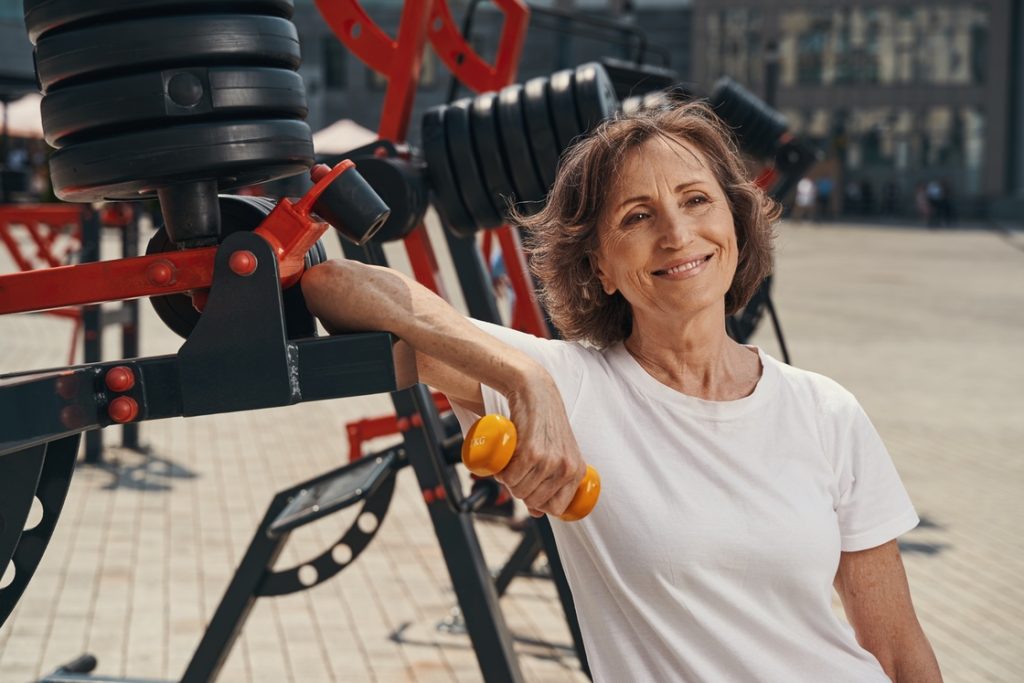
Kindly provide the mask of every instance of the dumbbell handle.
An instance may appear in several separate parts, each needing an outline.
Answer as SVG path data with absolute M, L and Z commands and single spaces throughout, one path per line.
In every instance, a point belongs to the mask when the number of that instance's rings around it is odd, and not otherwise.
M 516 426 L 509 419 L 492 413 L 477 420 L 467 433 L 463 442 L 462 453 L 463 462 L 470 471 L 479 476 L 492 476 L 503 471 L 511 459 L 517 444 Z M 588 464 L 586 473 L 571 502 L 560 518 L 565 521 L 576 521 L 588 515 L 596 504 L 600 493 L 600 478 L 596 470 Z

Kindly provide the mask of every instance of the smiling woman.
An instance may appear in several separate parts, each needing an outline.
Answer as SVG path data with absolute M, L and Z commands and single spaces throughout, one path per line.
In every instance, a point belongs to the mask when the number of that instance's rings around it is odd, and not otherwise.
M 770 270 L 772 227 L 779 210 L 747 177 L 728 132 L 706 106 L 690 105 L 607 121 L 565 154 L 546 208 L 519 221 L 532 232 L 532 263 L 562 340 L 548 340 L 464 318 L 425 288 L 393 271 L 352 262 L 330 262 L 307 271 L 302 284 L 308 305 L 330 329 L 383 329 L 400 336 L 416 349 L 420 378 L 447 394 L 465 429 L 484 412 L 507 415 L 518 426 L 517 452 L 498 477 L 534 514 L 561 515 L 591 463 L 602 475 L 602 495 L 593 513 L 579 522 L 550 521 L 573 594 L 595 681 L 760 681 L 864 683 L 941 681 L 938 665 L 916 618 L 895 539 L 919 520 L 880 437 L 853 396 L 828 378 L 784 365 L 756 347 L 741 346 L 726 335 L 726 314 L 743 306 Z M 853 627 L 838 620 L 830 605 L 837 590 Z
M 603 235 L 612 238 L 640 220 L 649 222 L 656 217 L 634 213 L 645 206 L 628 206 L 632 187 L 640 199 L 653 200 L 651 177 L 667 169 L 682 182 L 677 189 L 685 194 L 691 216 L 714 207 L 715 216 L 727 211 L 734 226 L 738 252 L 736 269 L 723 300 L 726 316 L 741 309 L 771 270 L 773 227 L 781 209 L 749 179 L 736 145 L 710 108 L 700 102 L 611 122 L 568 151 L 560 164 L 559 177 L 544 209 L 532 217 L 520 216 L 519 221 L 532 234 L 531 266 L 542 283 L 545 306 L 564 338 L 585 340 L 602 348 L 629 337 L 634 312 L 622 293 L 607 293 L 593 266 L 600 242 L 599 225 L 604 225 Z M 623 217 L 633 222 L 622 226 Z M 667 217 L 660 215 L 662 227 Z

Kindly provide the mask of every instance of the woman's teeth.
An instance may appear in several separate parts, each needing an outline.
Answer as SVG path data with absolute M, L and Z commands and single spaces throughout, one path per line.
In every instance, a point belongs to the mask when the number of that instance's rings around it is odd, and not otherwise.
M 664 271 L 663 272 L 667 274 L 673 274 L 683 272 L 694 268 L 700 265 L 706 261 L 708 257 L 701 257 L 701 258 L 671 268 Z

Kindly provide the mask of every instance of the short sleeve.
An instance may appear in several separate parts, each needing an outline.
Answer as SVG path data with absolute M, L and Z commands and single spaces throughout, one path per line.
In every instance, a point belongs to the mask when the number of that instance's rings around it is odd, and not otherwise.
M 472 323 L 500 341 L 525 353 L 547 370 L 554 380 L 563 399 L 567 414 L 571 413 L 582 384 L 583 370 L 580 354 L 582 350 L 578 345 L 558 340 L 545 339 L 498 325 L 471 319 Z M 494 389 L 485 385 L 481 385 L 486 413 L 509 416 L 509 408 L 507 399 Z M 464 408 L 453 404 L 453 410 L 465 433 L 479 416 Z
M 839 412 L 834 439 L 838 480 L 838 501 L 837 512 L 841 538 L 841 550 L 848 552 L 869 549 L 885 543 L 914 528 L 920 521 L 890 455 L 877 431 L 862 408 L 850 394 Z

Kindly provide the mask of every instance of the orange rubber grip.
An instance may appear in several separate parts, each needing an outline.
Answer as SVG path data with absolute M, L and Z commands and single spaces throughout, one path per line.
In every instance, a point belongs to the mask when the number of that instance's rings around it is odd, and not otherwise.
M 462 459 L 467 468 L 474 474 L 487 477 L 499 473 L 509 464 L 517 445 L 517 438 L 515 426 L 509 419 L 500 415 L 492 414 L 480 418 L 470 429 L 464 439 L 462 450 Z M 595 469 L 588 465 L 585 475 L 568 507 L 559 518 L 565 521 L 577 521 L 590 513 L 596 504 L 600 494 L 601 484 L 599 475 Z

